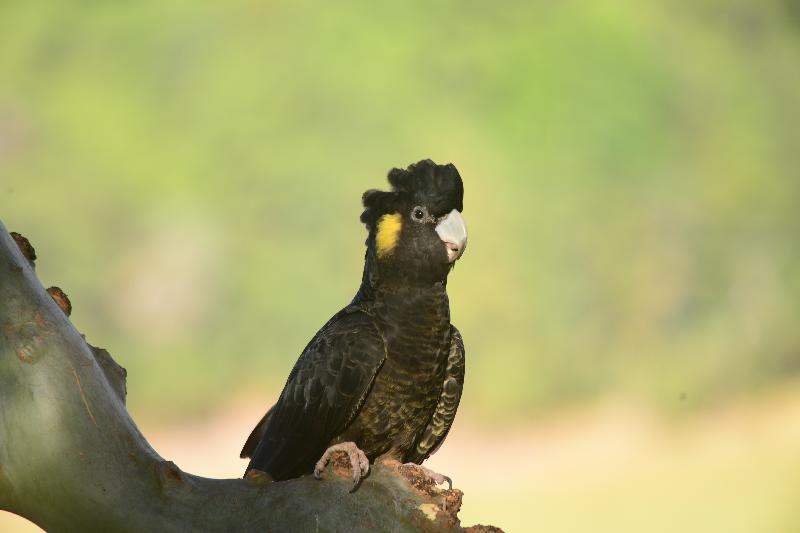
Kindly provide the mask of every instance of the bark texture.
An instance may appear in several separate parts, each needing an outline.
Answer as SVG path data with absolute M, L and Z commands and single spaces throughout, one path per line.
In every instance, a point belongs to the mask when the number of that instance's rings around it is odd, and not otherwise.
M 125 370 L 103 349 L 90 346 L 69 320 L 70 300 L 56 287 L 45 290 L 34 272 L 35 251 L 21 236 L 9 234 L 0 222 L 0 508 L 22 516 L 50 531 L 373 531 L 461 531 L 457 516 L 462 494 L 457 489 L 440 491 L 412 472 L 376 464 L 357 492 L 349 493 L 351 480 L 346 472 L 319 482 L 309 476 L 278 483 L 236 479 L 209 479 L 186 473 L 152 449 L 125 409 Z

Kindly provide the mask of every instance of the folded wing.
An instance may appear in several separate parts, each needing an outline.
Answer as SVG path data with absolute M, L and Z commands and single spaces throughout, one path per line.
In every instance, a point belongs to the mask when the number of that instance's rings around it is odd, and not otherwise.
M 242 452 L 252 456 L 248 469 L 255 468 L 268 473 L 276 480 L 287 479 L 311 472 L 315 463 L 336 436 L 341 434 L 357 415 L 386 356 L 385 342 L 372 317 L 356 305 L 342 310 L 322 328 L 306 347 L 292 370 L 278 401 L 255 429 Z

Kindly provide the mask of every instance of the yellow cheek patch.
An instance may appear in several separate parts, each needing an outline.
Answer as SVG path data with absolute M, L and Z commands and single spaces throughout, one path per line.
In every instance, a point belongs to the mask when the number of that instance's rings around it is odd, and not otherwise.
M 378 257 L 381 258 L 391 254 L 396 246 L 399 239 L 399 235 L 402 228 L 402 216 L 398 213 L 392 214 L 384 215 L 378 220 L 376 236 L 376 252 Z

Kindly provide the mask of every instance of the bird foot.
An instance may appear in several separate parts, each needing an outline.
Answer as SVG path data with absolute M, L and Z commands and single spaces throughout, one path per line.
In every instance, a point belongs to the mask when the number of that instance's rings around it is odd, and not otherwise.
M 415 485 L 428 483 L 436 487 L 447 483 L 448 490 L 452 490 L 452 480 L 447 476 L 438 473 L 424 466 L 413 463 L 403 463 L 391 457 L 382 457 L 379 461 L 383 464 L 400 472 Z
M 453 480 L 443 474 L 434 471 L 427 467 L 413 463 L 406 463 L 406 466 L 414 466 L 420 469 L 431 480 L 438 486 L 447 483 L 447 490 L 453 490 Z
M 408 468 L 412 468 L 419 471 L 437 486 L 437 487 L 446 483 L 448 486 L 448 490 L 452 490 L 452 479 L 445 475 L 436 472 L 424 466 L 413 463 L 405 463 L 401 466 Z
M 330 446 L 324 453 L 315 466 L 314 471 L 314 477 L 319 480 L 322 479 L 322 475 L 331 459 L 333 454 L 337 452 L 342 452 L 346 454 L 349 459 L 350 467 L 352 471 L 353 485 L 350 492 L 355 491 L 363 477 L 369 473 L 369 461 L 364 452 L 357 447 L 354 442 L 345 442 Z

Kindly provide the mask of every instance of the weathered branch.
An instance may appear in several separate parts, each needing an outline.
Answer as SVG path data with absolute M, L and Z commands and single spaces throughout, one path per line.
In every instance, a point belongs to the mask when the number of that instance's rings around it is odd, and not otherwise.
M 8 234 L 0 222 L 0 508 L 27 518 L 49 531 L 449 531 L 459 529 L 456 513 L 462 500 L 460 491 L 440 491 L 378 464 L 357 492 L 351 494 L 348 476 L 332 477 L 320 483 L 309 476 L 280 483 L 235 479 L 209 479 L 182 472 L 175 464 L 160 457 L 149 445 L 125 409 L 125 371 L 105 350 L 88 345 L 66 316 L 67 305 L 43 289 L 33 270 L 34 250 Z

